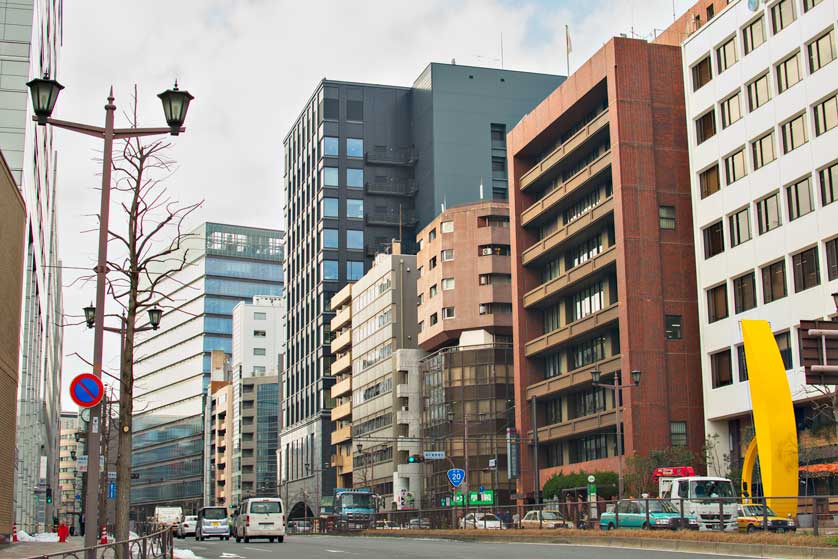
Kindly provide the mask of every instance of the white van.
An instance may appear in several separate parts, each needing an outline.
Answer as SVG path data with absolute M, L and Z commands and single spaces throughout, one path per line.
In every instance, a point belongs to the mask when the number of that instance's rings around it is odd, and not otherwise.
M 280 498 L 266 497 L 262 498 L 249 498 L 244 500 L 235 514 L 233 533 L 236 542 L 248 543 L 251 538 L 265 538 L 271 541 L 283 542 L 286 531 L 284 504 Z

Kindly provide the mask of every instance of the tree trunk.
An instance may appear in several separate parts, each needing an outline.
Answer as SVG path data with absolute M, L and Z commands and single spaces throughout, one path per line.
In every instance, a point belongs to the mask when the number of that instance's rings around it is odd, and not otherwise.
M 129 518 L 131 475 L 132 439 L 133 381 L 133 343 L 123 343 L 121 359 L 122 380 L 120 394 L 118 445 L 116 512 L 115 535 L 117 541 L 124 541 L 128 539 L 129 533 Z M 129 559 L 128 546 L 120 546 L 117 550 L 117 559 Z M 134 322 L 126 320 L 125 326 Z

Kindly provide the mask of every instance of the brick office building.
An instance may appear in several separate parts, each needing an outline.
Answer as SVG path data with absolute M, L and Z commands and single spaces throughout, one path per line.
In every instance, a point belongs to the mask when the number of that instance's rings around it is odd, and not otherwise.
M 617 468 L 615 400 L 612 392 L 592 386 L 591 371 L 600 370 L 604 383 L 619 376 L 626 385 L 632 370 L 642 371 L 641 386 L 625 392 L 623 400 L 624 456 L 683 444 L 699 452 L 703 442 L 701 384 L 689 172 L 680 48 L 616 37 L 608 42 L 509 133 L 510 195 L 517 426 L 523 441 L 532 441 L 532 398 L 537 398 L 540 487 L 553 473 Z M 520 492 L 534 491 L 533 448 L 522 444 Z

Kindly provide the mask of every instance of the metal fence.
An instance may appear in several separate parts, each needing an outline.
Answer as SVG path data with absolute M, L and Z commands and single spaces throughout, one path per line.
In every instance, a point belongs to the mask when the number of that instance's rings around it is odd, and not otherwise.
M 384 530 L 416 529 L 421 530 L 454 529 L 458 530 L 527 529 L 568 529 L 605 530 L 631 528 L 654 530 L 682 530 L 795 532 L 798 528 L 809 529 L 817 536 L 823 528 L 838 528 L 838 495 L 756 498 L 745 501 L 740 497 L 719 498 L 713 497 L 697 500 L 679 499 L 635 498 L 588 501 L 579 500 L 549 501 L 539 505 L 471 506 L 394 511 L 379 513 L 370 522 L 346 524 L 333 517 L 311 518 L 296 530 L 290 522 L 288 533 L 311 534 L 371 529 Z M 776 516 L 772 507 L 789 508 L 780 504 L 790 502 L 791 509 L 796 510 L 796 515 Z
M 97 559 L 117 559 L 117 549 L 121 548 L 121 557 L 127 559 L 174 559 L 174 551 L 173 537 L 171 529 L 167 528 L 148 535 L 122 541 L 99 545 L 91 548 L 84 548 L 34 556 L 28 559 L 87 559 L 91 551 Z

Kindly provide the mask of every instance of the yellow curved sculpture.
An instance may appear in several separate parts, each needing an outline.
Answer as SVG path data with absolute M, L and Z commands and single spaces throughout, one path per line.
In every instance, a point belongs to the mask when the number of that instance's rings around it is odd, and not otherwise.
M 754 452 L 758 447 L 763 494 L 769 496 L 798 497 L 798 443 L 792 398 L 784 365 L 775 339 L 768 322 L 763 320 L 741 320 L 752 404 L 755 435 Z M 767 503 L 780 516 L 797 515 L 797 499 L 768 499 Z M 742 477 L 751 486 L 755 456 L 751 456 L 750 465 L 747 460 Z
M 744 456 L 742 469 L 741 490 L 743 504 L 747 504 L 752 502 L 753 490 L 753 472 L 756 462 L 758 450 L 756 438 L 752 438 L 747 448 Z

